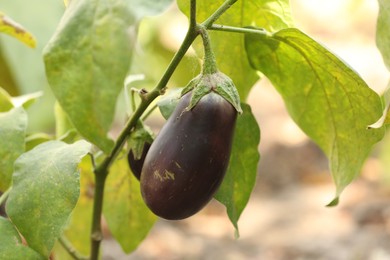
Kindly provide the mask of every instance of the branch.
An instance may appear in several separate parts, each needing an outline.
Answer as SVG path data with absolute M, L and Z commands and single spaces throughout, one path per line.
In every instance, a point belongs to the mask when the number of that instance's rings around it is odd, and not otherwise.
M 202 23 L 202 25 L 208 29 L 216 20 L 232 6 L 238 0 L 226 0 L 209 18 Z
M 208 29 L 210 30 L 221 31 L 237 33 L 249 33 L 254 34 L 269 35 L 269 33 L 265 30 L 261 28 L 246 28 L 229 26 L 216 24 L 212 24 Z
M 73 257 L 73 259 L 78 260 L 88 260 L 89 258 L 80 254 L 72 245 L 66 238 L 65 236 L 61 236 L 58 241 L 69 254 L 69 255 Z

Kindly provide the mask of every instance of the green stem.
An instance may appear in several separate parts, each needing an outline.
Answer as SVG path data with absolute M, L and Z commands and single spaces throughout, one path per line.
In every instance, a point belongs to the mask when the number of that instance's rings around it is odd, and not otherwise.
M 104 194 L 105 181 L 108 174 L 108 169 L 103 169 L 99 168 L 102 170 L 95 170 L 95 190 L 94 194 L 93 215 L 92 221 L 91 240 L 91 260 L 97 260 L 99 256 L 100 248 L 100 244 L 103 238 L 102 230 L 101 225 L 101 218 L 103 206 Z
M 208 29 L 216 20 L 232 6 L 238 0 L 226 0 L 209 18 L 202 23 L 202 25 Z
M 12 188 L 12 186 L 8 188 L 0 197 L 0 205 L 1 205 L 5 202 L 8 197 L 10 192 L 11 192 Z
M 142 116 L 141 121 L 143 121 L 147 119 L 158 106 L 156 105 L 155 105 L 151 108 Z
M 216 24 L 212 24 L 208 29 L 210 30 L 221 31 L 237 33 L 246 33 L 257 34 L 266 35 L 270 34 L 265 30 L 264 29 L 246 28 L 237 27 L 229 26 Z
M 67 239 L 65 236 L 61 236 L 58 241 L 69 254 L 73 259 L 78 260 L 88 260 L 89 258 L 80 254 L 72 245 Z
M 95 188 L 93 214 L 91 236 L 91 260 L 97 260 L 99 255 L 100 245 L 102 239 L 101 224 L 101 217 L 103 206 L 104 187 L 106 178 L 109 172 L 108 169 L 118 155 L 129 136 L 131 131 L 134 127 L 141 116 L 154 99 L 158 97 L 163 91 L 176 68 L 199 33 L 196 30 L 196 23 L 190 23 L 190 25 L 186 36 L 182 44 L 170 63 L 167 69 L 157 85 L 151 92 L 144 94 L 141 102 L 130 118 L 118 137 L 111 152 L 94 170 L 96 184 Z M 195 15 L 196 2 L 195 0 L 191 0 L 191 21 L 195 21 L 194 15 Z
M 215 57 L 211 47 L 211 43 L 207 31 L 204 27 L 200 26 L 199 25 L 199 30 L 202 37 L 204 49 L 204 62 L 202 72 L 204 75 L 208 75 L 216 73 L 218 71 Z

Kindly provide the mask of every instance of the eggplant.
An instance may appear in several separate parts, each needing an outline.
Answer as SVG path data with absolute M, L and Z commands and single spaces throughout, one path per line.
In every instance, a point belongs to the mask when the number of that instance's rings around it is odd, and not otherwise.
M 148 151 L 150 149 L 151 143 L 147 142 L 144 142 L 143 145 L 142 153 L 140 157 L 141 158 L 136 158 L 135 154 L 134 154 L 133 150 L 130 150 L 128 153 L 128 158 L 127 156 L 129 167 L 135 177 L 139 180 L 140 180 L 141 173 L 143 164 L 144 164 L 145 158 Z
M 147 154 L 143 165 L 140 182 L 142 196 L 146 204 L 157 216 L 170 220 L 184 219 L 198 212 L 210 201 L 222 182 L 228 166 L 234 132 L 235 124 L 238 112 L 233 105 L 220 95 L 212 91 L 204 95 L 193 108 L 188 109 L 193 90 L 182 96 L 176 108 L 153 142 Z

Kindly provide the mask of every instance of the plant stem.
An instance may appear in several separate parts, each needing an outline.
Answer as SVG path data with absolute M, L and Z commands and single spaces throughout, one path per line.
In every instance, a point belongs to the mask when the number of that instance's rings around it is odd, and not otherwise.
M 216 24 L 213 24 L 208 28 L 209 30 L 222 31 L 237 33 L 246 33 L 257 34 L 266 35 L 270 34 L 265 30 L 260 28 L 259 29 L 253 28 L 245 28 L 229 26 Z
M 215 57 L 211 47 L 211 43 L 207 31 L 204 27 L 200 26 L 198 27 L 202 37 L 204 49 L 204 62 L 202 72 L 204 75 L 208 75 L 216 73 L 218 71 Z
M 61 236 L 58 240 L 63 247 L 69 254 L 73 259 L 80 260 L 88 260 L 88 257 L 81 255 L 72 245 L 67 239 L 65 236 Z
M 129 136 L 131 131 L 134 127 L 141 116 L 154 99 L 161 95 L 173 73 L 180 62 L 195 39 L 198 35 L 196 28 L 196 23 L 191 22 L 186 36 L 182 44 L 170 63 L 168 67 L 156 87 L 151 91 L 143 95 L 141 102 L 130 118 L 118 137 L 111 152 L 94 170 L 96 183 L 94 197 L 93 215 L 91 235 L 91 260 L 97 260 L 99 255 L 100 245 L 102 238 L 103 238 L 101 230 L 101 217 L 103 206 L 103 200 L 105 181 L 109 172 L 109 168 L 118 155 Z M 196 2 L 195 0 L 191 0 L 191 21 L 195 21 L 194 15 L 195 15 Z
M 1 205 L 5 202 L 8 197 L 11 190 L 12 190 L 12 186 L 8 188 L 0 197 L 0 205 Z
M 211 16 L 202 23 L 202 25 L 208 29 L 216 20 L 232 6 L 238 0 L 226 0 Z
M 101 226 L 101 218 L 103 206 L 104 192 L 105 181 L 108 174 L 108 168 L 99 171 L 95 170 L 95 190 L 94 194 L 93 215 L 92 223 L 91 238 L 91 260 L 97 260 L 99 255 L 100 249 L 100 244 L 103 238 Z

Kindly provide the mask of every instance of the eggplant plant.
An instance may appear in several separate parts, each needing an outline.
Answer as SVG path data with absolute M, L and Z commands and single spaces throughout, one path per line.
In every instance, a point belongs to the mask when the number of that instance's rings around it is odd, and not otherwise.
M 235 231 L 239 231 L 238 221 L 248 202 L 257 178 L 259 158 L 260 126 L 247 102 L 249 93 L 258 80 L 267 77 L 282 97 L 291 118 L 328 156 L 331 175 L 335 184 L 335 194 L 328 206 L 336 206 L 345 187 L 357 177 L 373 146 L 383 139 L 389 119 L 388 107 L 354 70 L 330 51 L 294 26 L 288 0 L 257 1 L 253 0 L 167 0 L 161 1 L 143 0 L 66 0 L 62 18 L 42 49 L 44 69 L 38 77 L 46 79 L 55 100 L 54 110 L 55 124 L 51 131 L 29 132 L 29 108 L 43 93 L 18 95 L 17 80 L 12 80 L 11 66 L 0 52 L 0 154 L 0 206 L 6 204 L 4 216 L 0 216 L 0 259 L 93 259 L 99 259 L 103 240 L 102 215 L 110 232 L 126 254 L 133 252 L 146 237 L 158 218 L 177 220 L 190 217 L 198 212 L 214 198 L 223 204 Z M 186 36 L 165 66 L 157 57 L 159 66 L 150 66 L 145 60 L 155 55 L 152 47 L 139 52 L 139 38 L 149 28 L 143 25 L 145 18 L 161 14 L 174 5 L 189 18 Z M 139 95 L 130 100 L 132 108 L 124 123 L 113 123 L 121 92 L 127 92 L 127 79 L 140 72 L 146 76 L 140 88 L 131 90 Z M 0 11 L 0 31 L 32 47 L 40 47 L 32 33 Z M 389 3 L 380 0 L 377 41 L 385 62 L 389 64 L 389 39 L 387 29 L 390 24 Z M 148 115 L 157 115 L 159 110 L 167 120 L 156 136 L 148 128 Z M 43 110 L 39 114 L 45 115 L 51 111 Z

